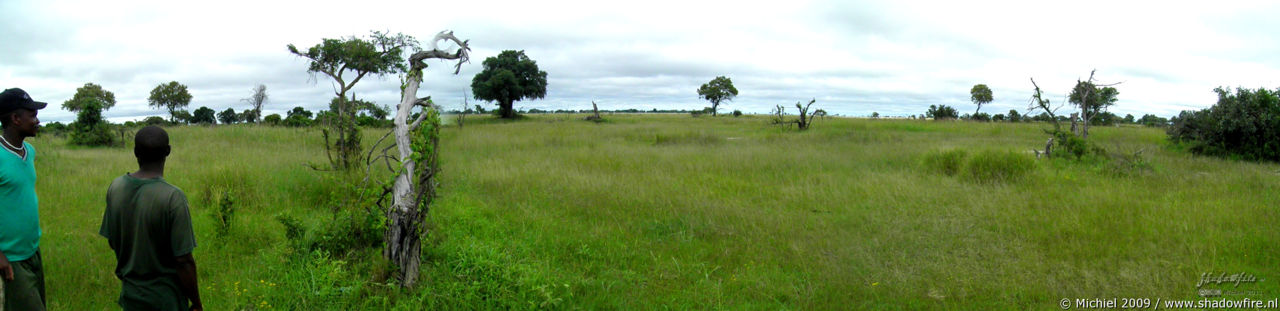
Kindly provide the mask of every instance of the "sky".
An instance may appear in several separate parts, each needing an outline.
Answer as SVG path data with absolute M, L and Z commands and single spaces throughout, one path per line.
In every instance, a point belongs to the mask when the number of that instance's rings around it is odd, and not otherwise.
M 263 114 L 282 113 L 298 105 L 312 111 L 324 110 L 335 95 L 332 78 L 307 73 L 307 61 L 287 52 L 287 43 L 305 49 L 325 39 L 367 35 L 374 30 L 400 32 L 425 40 L 446 29 L 471 42 L 472 60 L 455 76 L 450 63 L 430 61 L 418 97 L 430 96 L 446 109 L 461 109 L 484 59 L 506 50 L 523 50 L 548 76 L 546 98 L 515 102 L 516 109 L 590 109 L 592 100 L 603 109 L 699 109 L 711 105 L 697 96 L 695 89 L 719 75 L 730 77 L 740 94 L 720 107 L 722 112 L 767 113 L 779 104 L 795 112 L 794 103 L 816 99 L 814 107 L 844 116 L 902 116 L 923 114 L 929 105 L 948 105 L 968 114 L 978 108 L 970 101 L 969 89 L 980 82 L 992 88 L 995 100 L 981 107 L 983 113 L 1026 112 L 1034 79 L 1054 103 L 1062 103 L 1077 79 L 1087 79 L 1093 69 L 1100 83 L 1118 83 L 1119 101 L 1109 110 L 1117 114 L 1173 116 L 1180 111 L 1207 108 L 1216 102 L 1215 87 L 1280 88 L 1280 19 L 1274 18 L 1280 3 L 1261 1 L 804 1 L 346 1 L 120 1 L 0 0 L 0 88 L 19 87 L 50 106 L 39 113 L 43 122 L 72 122 L 75 116 L 60 106 L 87 82 L 98 84 L 116 95 L 117 104 L 103 115 L 115 122 L 168 113 L 147 105 L 150 90 L 172 80 L 186 85 L 193 96 L 188 111 L 200 107 L 245 110 L 254 85 L 265 84 L 270 97 Z M 399 76 L 367 77 L 354 87 L 355 97 L 393 107 L 399 100 Z M 469 104 L 495 108 L 495 103 L 467 99 Z

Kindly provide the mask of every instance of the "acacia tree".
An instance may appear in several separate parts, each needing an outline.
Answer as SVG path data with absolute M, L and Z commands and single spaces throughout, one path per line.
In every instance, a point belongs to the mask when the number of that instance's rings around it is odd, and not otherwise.
M 523 51 L 506 50 L 501 52 L 498 56 L 486 58 L 482 63 L 483 67 L 482 71 L 473 77 L 471 87 L 475 99 L 480 100 L 495 101 L 499 106 L 501 118 L 512 118 L 516 117 L 513 107 L 514 101 L 529 99 L 539 99 L 545 97 L 547 84 L 547 72 L 539 70 L 535 61 L 529 58 Z
M 422 61 L 430 59 L 458 60 L 454 75 L 458 74 L 462 64 L 469 60 L 469 50 L 468 41 L 459 40 L 451 31 L 442 31 L 433 38 L 427 50 L 414 53 L 409 58 L 406 77 L 402 86 L 402 99 L 398 105 L 394 119 L 395 146 L 398 154 L 399 169 L 396 173 L 391 191 L 393 205 L 386 210 L 387 226 L 385 234 L 384 257 L 399 267 L 397 271 L 402 286 L 407 287 L 414 285 L 418 274 L 421 254 L 420 227 L 435 194 L 435 175 L 440 171 L 437 159 L 440 121 L 439 108 L 431 104 L 430 98 L 418 98 L 416 94 L 422 78 L 422 70 L 428 66 Z M 458 44 L 457 52 L 446 52 L 437 48 L 437 42 L 447 40 Z M 414 121 L 409 120 L 415 107 L 421 107 Z M 382 158 L 391 159 L 384 154 Z
M 85 85 L 77 89 L 72 99 L 67 100 L 63 104 L 62 108 L 74 113 L 85 109 L 85 107 L 96 104 L 96 108 L 103 111 L 107 110 L 113 107 L 116 102 L 114 94 L 112 92 L 105 90 L 99 85 L 92 83 L 86 83 Z
M 192 97 L 188 91 L 186 86 L 175 81 L 172 81 L 166 84 L 160 84 L 151 91 L 148 101 L 150 107 L 158 109 L 167 109 L 171 117 L 170 122 L 176 121 L 175 111 L 187 107 L 191 101 Z
M 983 84 L 975 84 L 971 89 L 971 100 L 977 107 L 975 110 L 974 116 L 977 116 L 980 109 L 983 104 L 989 103 L 993 101 L 993 97 L 992 92 L 987 85 Z
M 403 56 L 405 51 L 418 49 L 417 42 L 413 37 L 399 33 L 394 35 L 374 30 L 368 39 L 353 36 L 340 39 L 327 39 L 303 52 L 292 44 L 287 45 L 288 50 L 295 55 L 309 60 L 308 71 L 312 74 L 321 73 L 331 78 L 336 82 L 335 91 L 337 105 L 333 111 L 337 116 L 327 125 L 335 131 L 336 139 L 331 146 L 328 142 L 329 133 L 327 128 L 322 133 L 326 138 L 326 152 L 336 154 L 336 158 L 330 154 L 331 166 L 336 169 L 348 169 L 357 163 L 360 150 L 360 134 L 355 122 L 356 109 L 347 94 L 362 78 L 368 75 L 382 76 L 404 72 L 407 68 Z
M 250 122 L 257 123 L 261 114 L 261 107 L 268 101 L 269 97 L 267 93 L 265 84 L 260 84 L 253 88 L 253 94 L 249 97 L 241 100 L 247 102 L 252 106 L 251 114 L 246 110 L 244 122 Z
M 1112 86 L 1119 84 L 1096 84 L 1094 81 L 1094 71 L 1092 71 L 1088 80 L 1082 81 L 1078 80 L 1076 85 L 1072 90 L 1069 96 L 1069 102 L 1078 107 L 1080 110 L 1082 125 L 1079 135 L 1083 138 L 1087 139 L 1088 135 L 1088 130 L 1091 119 L 1101 114 L 1108 107 L 1113 105 L 1117 100 L 1118 90 Z
M 197 124 L 201 123 L 210 124 L 216 124 L 216 115 L 215 111 L 207 107 L 203 106 L 195 110 L 192 115 L 190 119 L 190 123 Z
M 700 98 L 710 101 L 712 105 L 710 108 L 713 116 L 716 116 L 718 107 L 722 101 L 730 101 L 739 94 L 738 90 L 734 87 L 730 78 L 723 76 L 719 76 L 705 84 L 701 85 L 697 91 Z

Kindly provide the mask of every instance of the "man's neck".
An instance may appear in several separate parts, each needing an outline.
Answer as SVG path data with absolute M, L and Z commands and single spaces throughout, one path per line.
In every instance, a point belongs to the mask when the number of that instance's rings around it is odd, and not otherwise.
M 25 136 L 12 129 L 6 129 L 3 133 L 3 137 L 6 142 L 13 147 L 19 148 L 23 148 L 23 143 Z
M 164 171 L 164 163 L 163 162 L 156 164 L 139 164 L 139 170 L 135 172 L 130 174 L 132 176 L 136 178 L 144 179 L 157 178 L 163 177 Z

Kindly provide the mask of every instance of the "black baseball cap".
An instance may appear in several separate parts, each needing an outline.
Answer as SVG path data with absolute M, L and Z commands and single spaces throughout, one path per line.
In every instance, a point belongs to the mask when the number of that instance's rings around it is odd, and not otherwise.
M 38 110 L 46 107 L 48 103 L 34 101 L 25 91 L 19 88 L 9 88 L 0 93 L 0 113 L 7 113 L 22 108 L 33 110 Z

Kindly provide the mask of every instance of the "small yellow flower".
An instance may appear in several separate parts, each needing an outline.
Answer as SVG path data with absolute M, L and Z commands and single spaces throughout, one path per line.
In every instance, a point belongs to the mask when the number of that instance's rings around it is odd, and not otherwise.
M 878 282 L 874 282 L 873 281 L 872 286 L 878 286 L 879 283 Z

